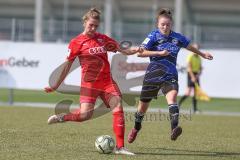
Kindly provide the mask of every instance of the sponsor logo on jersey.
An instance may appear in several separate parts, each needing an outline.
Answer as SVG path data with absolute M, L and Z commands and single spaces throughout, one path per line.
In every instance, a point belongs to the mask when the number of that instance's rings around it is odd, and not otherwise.
M 173 83 L 177 82 L 176 79 L 171 79 L 172 84 Z
M 176 39 L 172 39 L 172 43 L 176 45 L 178 44 L 178 40 Z
M 167 50 L 172 53 L 176 53 L 179 49 L 178 47 L 171 45 L 167 45 L 169 46 L 160 46 L 159 45 L 158 50 L 162 51 L 163 50 Z
M 159 39 L 161 40 L 158 40 L 159 45 L 160 44 L 164 42 L 166 40 L 162 39 Z
M 147 38 L 143 41 L 143 44 L 147 44 L 150 40 L 151 39 Z
M 89 53 L 92 55 L 98 54 L 102 54 L 107 53 L 107 51 L 104 46 L 99 46 L 101 47 L 97 47 L 89 48 Z

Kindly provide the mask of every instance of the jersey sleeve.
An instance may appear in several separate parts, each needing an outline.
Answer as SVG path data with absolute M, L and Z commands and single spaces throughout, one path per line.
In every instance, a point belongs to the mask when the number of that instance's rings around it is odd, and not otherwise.
M 119 43 L 113 39 L 107 36 L 108 35 L 103 35 L 103 37 L 105 41 L 104 46 L 107 51 L 113 52 L 117 52 L 117 51 L 119 48 Z
M 80 46 L 76 44 L 77 43 L 73 40 L 69 43 L 68 50 L 68 55 L 66 59 L 69 61 L 72 61 L 73 60 L 79 55 L 80 51 Z
M 190 43 L 190 40 L 184 36 L 181 36 L 182 47 L 187 48 L 187 47 Z
M 148 38 L 144 38 L 146 39 L 142 42 L 141 47 L 146 48 L 144 49 L 150 50 L 153 46 L 155 42 L 155 35 L 153 31 L 152 33 L 151 33 L 146 37 Z

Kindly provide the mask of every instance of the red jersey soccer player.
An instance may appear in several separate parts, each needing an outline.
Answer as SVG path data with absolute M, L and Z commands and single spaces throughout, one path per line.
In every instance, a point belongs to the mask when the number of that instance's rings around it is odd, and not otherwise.
M 116 138 L 116 148 L 115 153 L 118 154 L 135 155 L 124 147 L 124 138 L 125 126 L 123 108 L 121 102 L 121 94 L 119 90 L 117 85 L 112 78 L 110 72 L 110 67 L 107 55 L 107 51 L 112 51 L 114 52 L 119 51 L 124 54 L 129 55 L 137 53 L 139 49 L 129 49 L 121 50 L 118 45 L 116 41 L 103 34 L 97 33 L 96 31 L 99 25 L 100 21 L 100 11 L 92 7 L 83 17 L 83 21 L 84 31 L 79 35 L 70 41 L 69 48 L 70 53 L 65 64 L 65 66 L 60 76 L 56 81 L 55 85 L 50 87 L 46 87 L 45 90 L 47 92 L 51 92 L 57 89 L 63 81 L 67 75 L 75 58 L 79 59 L 82 69 L 82 73 L 80 97 L 80 101 L 81 107 L 76 111 L 72 113 L 55 115 L 51 116 L 48 120 L 48 124 L 50 124 L 68 121 L 73 121 L 80 122 L 88 120 L 92 117 L 94 109 L 95 101 L 99 95 L 106 105 L 112 109 L 113 115 L 113 128 Z

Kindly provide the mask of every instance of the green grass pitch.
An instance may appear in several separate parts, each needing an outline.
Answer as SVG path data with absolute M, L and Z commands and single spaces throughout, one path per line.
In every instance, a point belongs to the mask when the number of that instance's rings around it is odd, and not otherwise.
M 213 116 L 193 115 L 190 120 L 182 118 L 180 123 L 183 128 L 183 133 L 176 142 L 172 142 L 169 137 L 169 121 L 166 119 L 152 121 L 148 120 L 144 121 L 143 128 L 136 141 L 132 144 L 126 143 L 126 147 L 137 154 L 136 156 L 131 156 L 115 155 L 111 154 L 107 155 L 99 154 L 94 147 L 94 142 L 97 136 L 107 134 L 113 136 L 112 129 L 112 117 L 110 113 L 98 118 L 82 123 L 71 123 L 71 122 L 53 125 L 46 125 L 47 118 L 54 113 L 54 109 L 42 108 L 20 107 L 14 107 L 0 106 L 0 159 L 3 160 L 57 160 L 95 160 L 99 159 L 103 160 L 107 160 L 111 159 L 118 160 L 122 159 L 126 160 L 130 159 L 135 160 L 154 160 L 158 159 L 165 160 L 193 160 L 197 159 L 201 160 L 225 160 L 240 159 L 240 130 L 239 125 L 240 121 L 240 117 L 236 116 Z M 129 112 L 126 116 L 126 135 L 133 125 L 133 121 L 128 117 L 132 115 Z

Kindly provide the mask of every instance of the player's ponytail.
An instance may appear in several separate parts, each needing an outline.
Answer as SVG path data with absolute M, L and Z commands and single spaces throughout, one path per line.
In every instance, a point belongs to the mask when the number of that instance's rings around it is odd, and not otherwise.
M 83 22 L 85 22 L 89 19 L 92 18 L 100 21 L 100 19 L 101 11 L 96 8 L 92 8 L 87 12 L 86 12 L 82 18 Z

